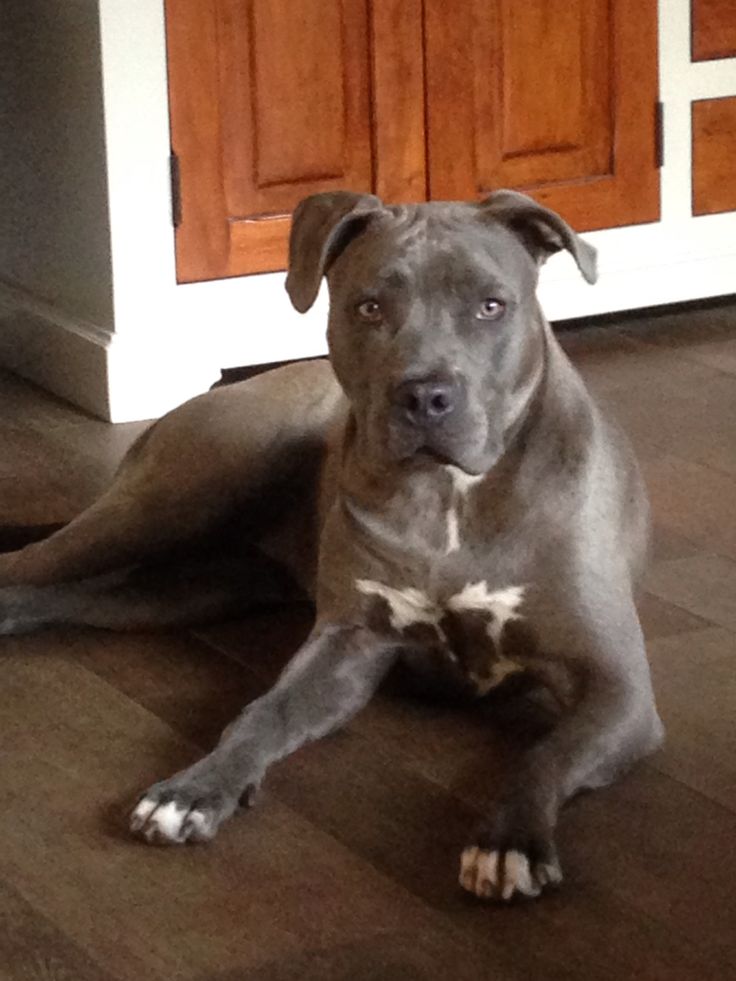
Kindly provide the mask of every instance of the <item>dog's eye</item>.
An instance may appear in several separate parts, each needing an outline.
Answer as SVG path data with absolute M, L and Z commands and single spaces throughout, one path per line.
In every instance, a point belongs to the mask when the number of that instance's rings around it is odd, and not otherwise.
M 493 298 L 486 298 L 480 305 L 476 314 L 476 319 L 487 320 L 497 320 L 502 316 L 505 310 L 505 303 L 499 299 Z
M 382 319 L 382 312 L 379 303 L 374 300 L 367 300 L 360 303 L 357 307 L 357 312 L 361 319 L 367 322 L 376 323 Z

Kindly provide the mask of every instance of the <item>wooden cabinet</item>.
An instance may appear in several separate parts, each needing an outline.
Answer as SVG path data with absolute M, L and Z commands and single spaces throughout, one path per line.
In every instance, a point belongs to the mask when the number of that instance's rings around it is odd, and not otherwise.
M 389 201 L 481 197 L 501 185 L 521 188 L 562 213 L 581 230 L 657 220 L 659 202 L 655 128 L 657 92 L 656 0 L 464 0 L 455 4 L 439 0 L 166 0 L 172 140 L 180 175 L 181 218 L 176 232 L 178 281 L 194 281 L 284 268 L 290 211 L 306 194 L 337 188 L 372 191 Z

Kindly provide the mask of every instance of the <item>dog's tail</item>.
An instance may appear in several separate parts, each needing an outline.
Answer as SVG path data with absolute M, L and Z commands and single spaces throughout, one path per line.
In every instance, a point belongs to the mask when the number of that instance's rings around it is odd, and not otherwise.
M 29 544 L 43 540 L 64 526 L 65 522 L 30 525 L 0 525 L 0 553 L 12 552 L 20 549 Z

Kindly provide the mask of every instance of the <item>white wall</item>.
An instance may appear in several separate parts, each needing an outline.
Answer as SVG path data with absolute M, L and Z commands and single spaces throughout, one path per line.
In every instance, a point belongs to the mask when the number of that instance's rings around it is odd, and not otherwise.
M 0 278 L 95 325 L 112 326 L 112 296 L 106 173 L 104 151 L 104 117 L 97 3 L 91 0 L 4 0 L 0 28 Z
M 95 0 L 4 0 L 0 17 L 0 362 L 104 416 L 109 415 L 107 351 L 113 325 L 113 301 L 98 7 Z
M 155 416 L 208 386 L 223 367 L 323 354 L 326 305 L 324 294 L 309 314 L 302 318 L 290 308 L 283 289 L 283 273 L 177 286 L 168 179 L 169 138 L 163 0 L 45 0 L 5 0 L 13 9 L 40 8 L 67 30 L 75 11 L 89 46 L 77 52 L 93 77 L 96 67 L 90 33 L 93 8 L 98 7 L 102 73 L 99 84 L 104 97 L 105 142 L 88 124 L 88 156 L 96 176 L 84 178 L 98 187 L 107 172 L 113 284 L 114 333 L 109 335 L 84 318 L 105 304 L 91 302 L 99 285 L 93 263 L 53 257 L 88 228 L 100 237 L 98 207 L 90 208 L 81 185 L 67 208 L 59 196 L 55 201 L 57 221 L 66 227 L 59 242 L 41 251 L 38 266 L 32 249 L 26 249 L 26 274 L 40 293 L 48 281 L 55 298 L 70 306 L 63 313 L 0 289 L 0 359 L 104 416 L 119 421 Z M 589 239 L 599 248 L 601 277 L 594 289 L 582 283 L 567 257 L 556 257 L 544 270 L 540 293 L 549 316 L 556 319 L 736 292 L 736 215 L 693 217 L 689 215 L 690 99 L 736 93 L 736 59 L 691 65 L 689 58 L 689 0 L 660 0 L 660 89 L 665 106 L 665 165 L 662 172 L 662 222 L 590 234 Z M 35 103 L 25 111 L 39 116 L 35 130 L 43 132 L 48 105 Z M 14 11 L 15 34 L 29 19 Z M 10 232 L 17 235 L 21 214 L 16 208 Z M 62 275 L 67 264 L 76 267 L 75 279 Z M 25 165 L 21 158 L 12 166 L 21 174 Z M 27 38 L 32 50 L 42 42 Z M 99 256 L 100 245 L 87 251 Z M 66 282 L 67 293 L 56 292 Z

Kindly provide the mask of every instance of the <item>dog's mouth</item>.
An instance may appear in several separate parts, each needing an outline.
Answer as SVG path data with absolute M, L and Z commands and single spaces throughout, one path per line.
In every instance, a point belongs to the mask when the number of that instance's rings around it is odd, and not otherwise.
M 471 478 L 483 475 L 487 469 L 482 463 L 468 460 L 459 454 L 455 455 L 445 450 L 427 445 L 423 445 L 407 456 L 402 461 L 415 466 L 433 468 L 450 466 L 464 473 Z
M 451 465 L 471 476 L 477 476 L 487 471 L 490 460 L 487 429 L 474 419 L 466 417 L 458 420 L 453 424 L 426 428 L 409 426 L 399 420 L 389 419 L 387 429 L 383 430 L 385 450 L 397 463 L 420 468 L 444 467 Z
M 456 465 L 454 460 L 446 453 L 440 452 L 433 448 L 428 446 L 422 446 L 410 457 L 420 462 L 424 461 L 441 465 Z

